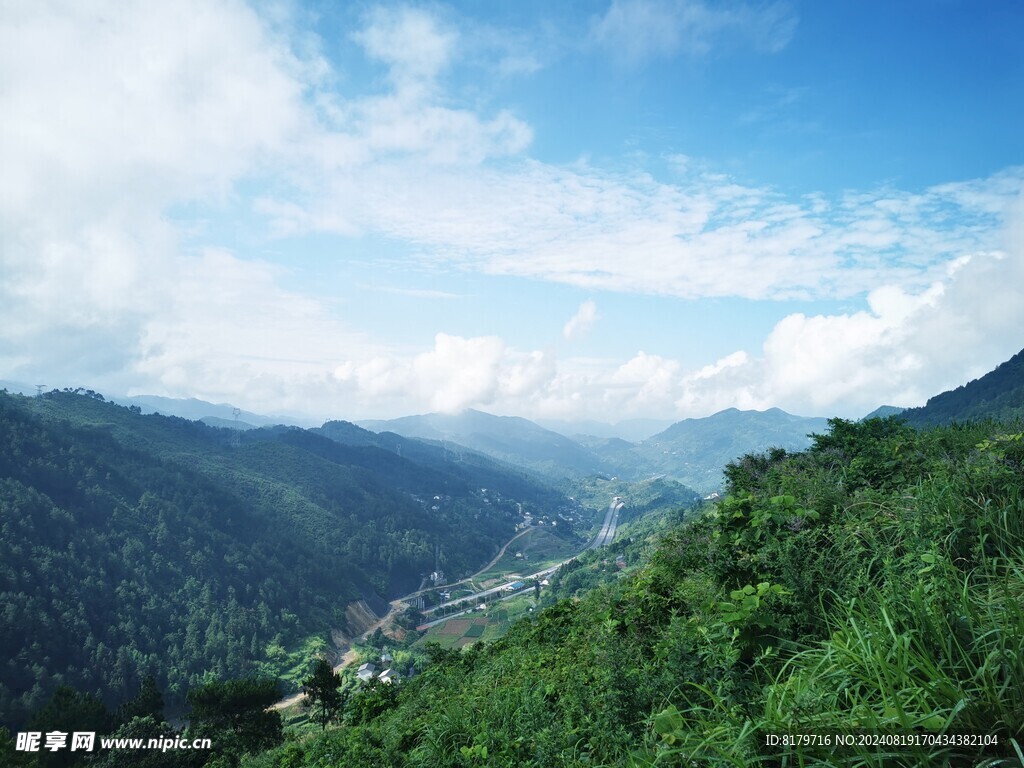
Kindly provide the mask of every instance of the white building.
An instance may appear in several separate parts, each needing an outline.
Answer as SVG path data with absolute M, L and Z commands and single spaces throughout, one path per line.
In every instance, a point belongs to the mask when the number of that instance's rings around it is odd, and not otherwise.
M 375 663 L 367 662 L 360 666 L 357 672 L 357 677 L 364 682 L 367 682 L 377 676 Z

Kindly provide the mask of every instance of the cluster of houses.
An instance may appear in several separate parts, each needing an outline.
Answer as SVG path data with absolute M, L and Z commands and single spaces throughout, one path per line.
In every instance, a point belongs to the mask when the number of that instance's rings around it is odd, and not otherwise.
M 376 679 L 385 684 L 390 684 L 400 678 L 400 673 L 393 667 L 394 658 L 385 648 L 380 658 L 382 672 L 378 672 L 378 668 L 376 664 L 372 662 L 367 662 L 361 665 L 357 671 L 357 677 L 364 683 Z
M 558 527 L 559 521 L 550 514 L 544 517 L 536 518 L 529 512 L 522 512 L 520 504 L 520 521 L 515 525 L 516 530 L 522 530 L 534 526 L 547 526 Z M 577 502 L 576 508 L 564 508 L 563 511 L 558 511 L 555 516 L 566 523 L 571 525 L 584 522 L 583 514 Z

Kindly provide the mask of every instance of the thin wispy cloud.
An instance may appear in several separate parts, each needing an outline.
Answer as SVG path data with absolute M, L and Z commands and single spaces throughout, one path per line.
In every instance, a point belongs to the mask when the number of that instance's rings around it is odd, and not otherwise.
M 589 333 L 599 318 L 595 301 L 588 300 L 580 305 L 579 309 L 566 324 L 563 329 L 563 335 L 566 340 L 570 341 L 574 341 L 584 337 Z
M 701 176 L 679 184 L 664 184 L 641 172 L 628 176 L 576 170 L 529 162 L 507 170 L 451 171 L 388 164 L 376 166 L 372 177 L 350 177 L 333 186 L 327 207 L 358 211 L 362 223 L 427 249 L 431 260 L 490 273 L 555 281 L 579 287 L 694 298 L 735 296 L 752 299 L 841 298 L 857 295 L 884 281 L 923 286 L 949 261 L 961 255 L 997 248 L 998 226 L 1024 183 L 1024 168 L 1009 169 L 992 177 L 913 193 L 888 188 L 844 195 L 838 199 L 789 200 L 771 190 L 741 186 L 724 177 Z M 401 190 L 394 192 L 398 177 L 404 179 Z
M 373 285 L 360 284 L 360 289 L 390 294 L 418 298 L 443 300 L 464 299 L 465 295 L 451 292 L 431 289 L 426 289 L 406 288 L 393 286 Z
M 797 16 L 787 3 L 778 2 L 757 5 L 742 3 L 717 4 L 700 0 L 613 0 L 606 13 L 595 21 L 591 30 L 591 38 L 617 59 L 633 65 L 677 55 L 700 56 L 708 54 L 717 46 L 748 46 L 760 52 L 774 53 L 785 47 L 793 37 L 797 24 Z

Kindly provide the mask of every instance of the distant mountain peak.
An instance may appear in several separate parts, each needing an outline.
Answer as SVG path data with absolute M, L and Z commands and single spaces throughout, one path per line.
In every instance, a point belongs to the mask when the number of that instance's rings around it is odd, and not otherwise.
M 690 418 L 678 422 L 640 444 L 635 450 L 646 458 L 659 471 L 703 493 L 720 489 L 723 479 L 722 471 L 727 463 L 747 453 L 760 452 L 772 447 L 780 447 L 789 450 L 801 450 L 810 446 L 809 434 L 825 432 L 828 425 L 826 418 L 795 416 L 775 407 L 763 411 L 739 409 L 732 407 L 703 418 Z

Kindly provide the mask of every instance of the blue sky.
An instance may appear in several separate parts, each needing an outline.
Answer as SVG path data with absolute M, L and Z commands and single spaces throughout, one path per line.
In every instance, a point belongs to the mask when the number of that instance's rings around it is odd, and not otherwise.
M 0 379 L 228 401 L 253 410 L 353 419 L 470 407 L 536 418 L 699 417 L 727 407 L 781 407 L 800 414 L 858 416 L 883 403 L 912 405 L 986 371 L 1024 347 L 1024 71 L 1024 6 L 1014 2 L 712 2 L 708 0 L 621 0 L 581 3 L 290 3 L 199 0 L 172 4 L 103 2 L 4 5 L 0 13 L 0 232 Z

